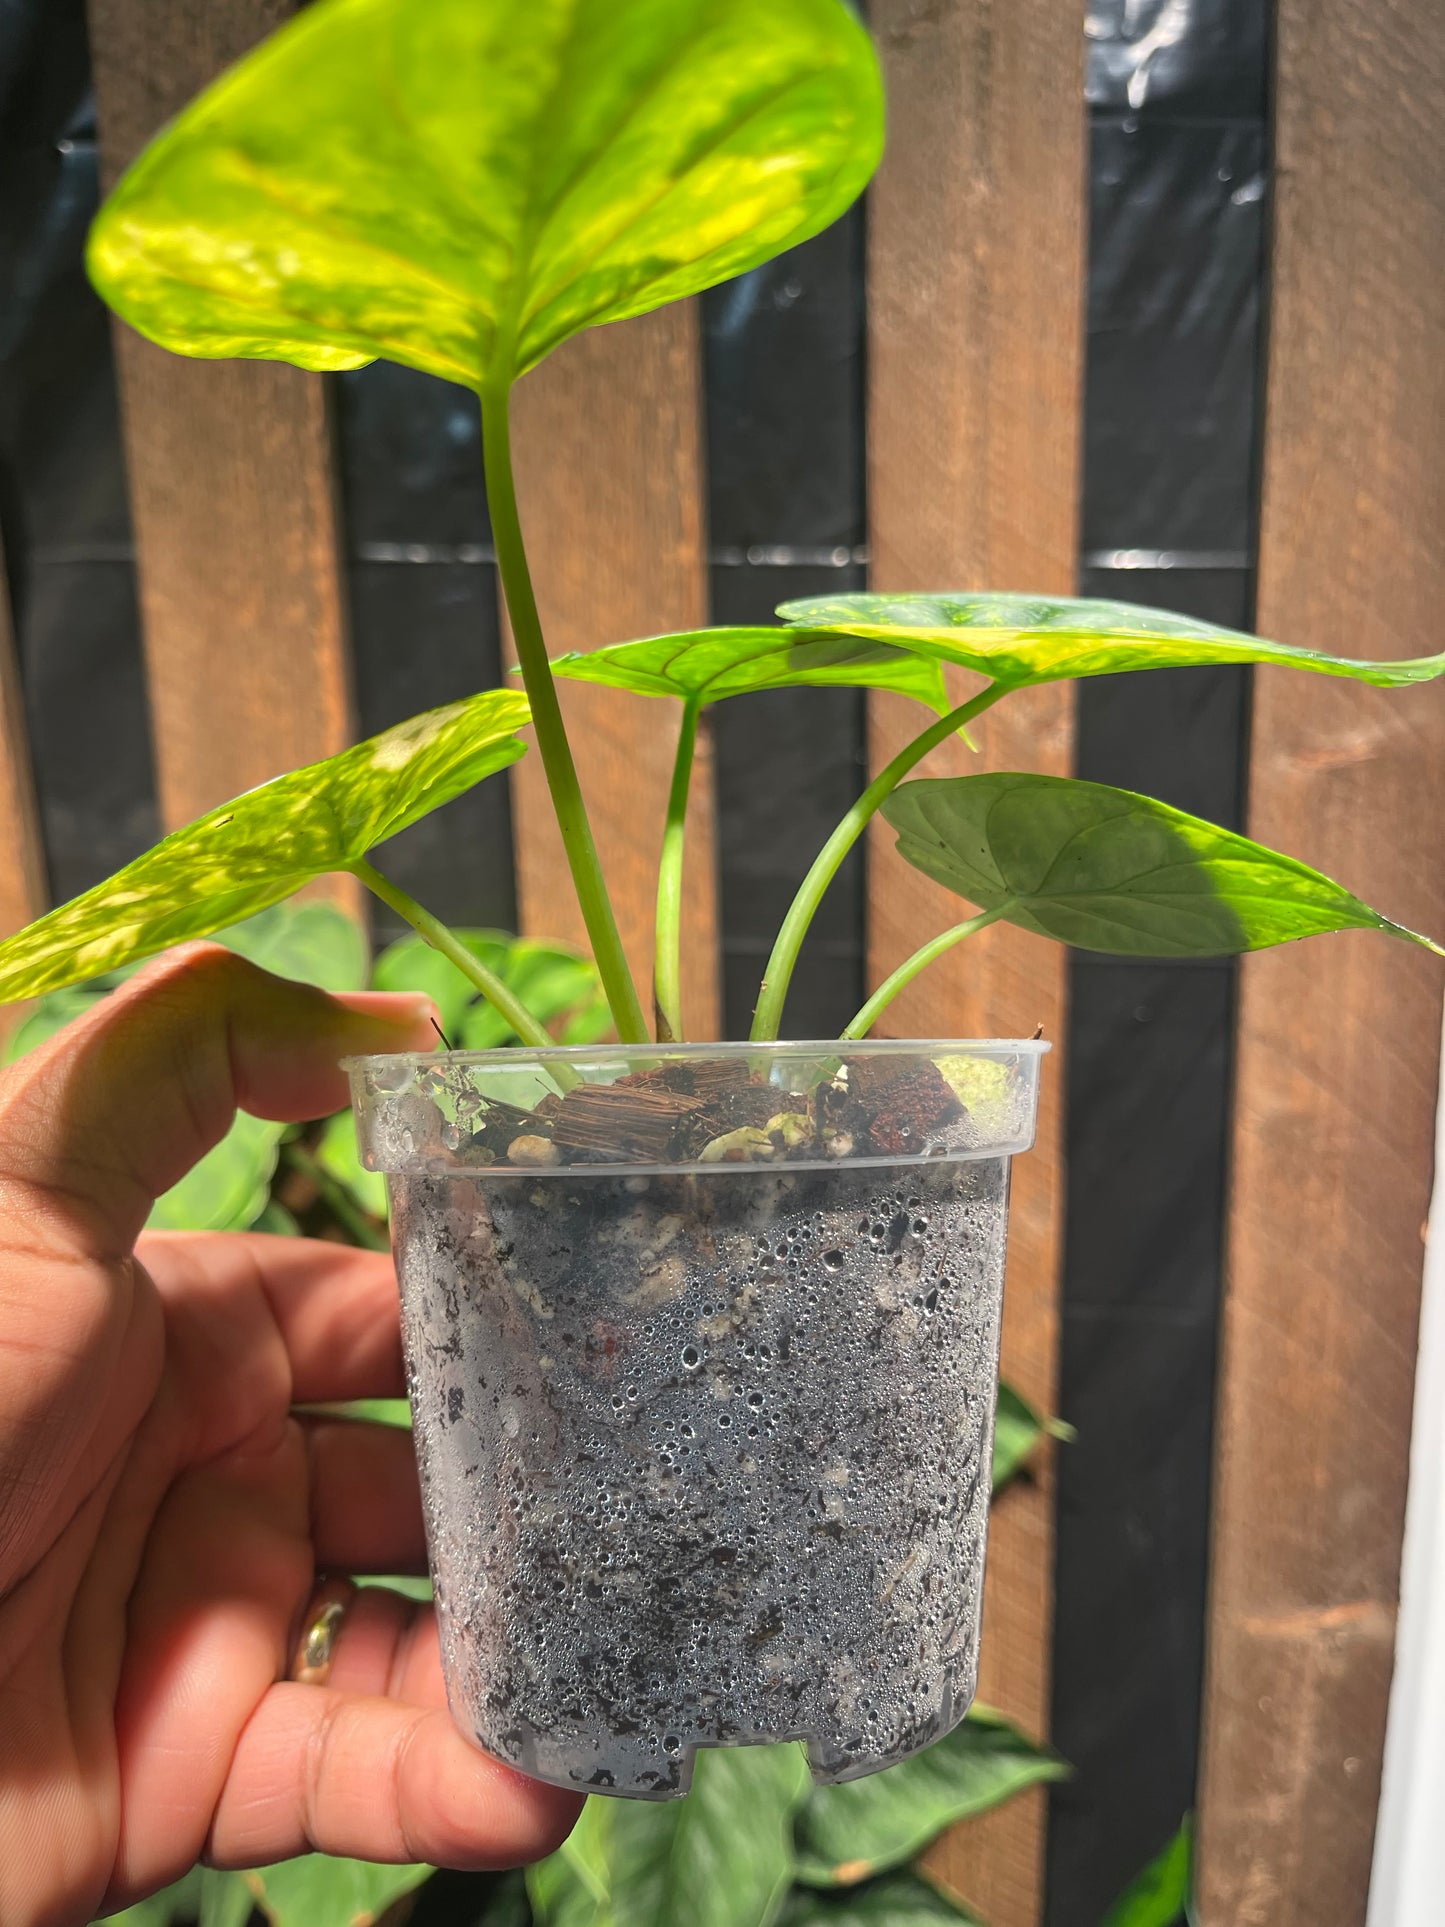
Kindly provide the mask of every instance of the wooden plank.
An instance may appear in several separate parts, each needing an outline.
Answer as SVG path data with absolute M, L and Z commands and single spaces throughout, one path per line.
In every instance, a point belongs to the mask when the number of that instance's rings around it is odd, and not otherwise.
M 117 324 L 116 342 L 161 815 L 168 828 L 290 767 L 334 753 L 351 739 L 351 708 L 326 391 L 321 378 L 278 363 L 196 361 L 168 354 Z M 105 179 L 108 185 L 154 131 L 216 74 L 294 10 L 275 0 L 91 0 L 90 22 Z
M 0 940 L 7 938 L 48 908 L 49 896 L 41 829 L 30 756 L 23 695 L 19 676 L 3 548 L 0 551 L 0 848 L 9 854 L 0 869 Z
M 1394 1640 L 1425 1216 L 1430 1194 L 1442 980 L 1438 962 L 1380 938 L 1351 934 L 1250 960 L 1243 974 L 1228 1280 L 1220 1399 L 1200 1853 L 1204 1927 L 1356 1927 L 1364 1919 Z M 1268 636 L 1357 655 L 1408 655 L 1434 647 L 1445 579 L 1445 16 L 1437 0 L 1373 10 L 1353 0 L 1280 0 L 1277 36 L 1275 222 L 1258 623 Z M 1304 856 L 1414 927 L 1445 933 L 1445 693 L 1438 686 L 1392 693 L 1258 671 L 1251 757 L 1250 829 L 1260 839 Z
M 880 0 L 869 10 L 889 81 L 891 144 L 869 206 L 869 490 L 873 584 L 880 589 L 994 588 L 1069 594 L 1075 585 L 1085 250 L 1084 6 L 1075 0 Z M 988 1562 L 980 1694 L 1041 1734 L 1049 1717 L 1053 1515 L 1052 1472 L 1045 1461 L 1037 1479 L 1006 1494 L 994 1514 Z M 1057 1047 L 1064 1019 L 1065 953 L 1033 937 L 995 927 L 935 964 L 890 1010 L 887 1029 L 902 1037 L 1029 1035 L 1040 1022 Z M 1062 1178 L 1062 1057 L 1048 1061 L 1038 1146 L 1015 1170 L 1003 1350 L 1004 1371 L 1025 1393 L 1051 1410 L 1056 1384 Z M 996 1927 L 1033 1927 L 1041 1912 L 1045 1799 L 1036 1793 L 956 1830 L 930 1857 L 930 1867 Z M 929 774 L 1014 766 L 1061 773 L 1072 766 L 1072 703 L 1067 684 L 1009 699 L 979 728 L 981 759 L 956 746 L 929 759 Z M 958 902 L 899 861 L 884 830 L 871 849 L 869 963 L 875 983 L 929 934 L 959 920 Z M 871 759 L 876 769 L 919 729 L 918 710 L 890 698 L 871 703 Z
M 552 655 L 706 622 L 699 325 L 693 304 L 680 304 L 628 322 L 589 332 L 565 346 L 518 386 L 513 403 L 514 457 L 520 508 L 546 638 Z M 619 925 L 645 1007 L 650 1007 L 656 866 L 679 717 L 677 706 L 578 683 L 560 685 L 563 709 Z M 711 747 L 704 717 L 693 781 L 688 827 L 683 986 L 684 1024 L 693 1039 L 716 1039 L 721 1022 Z M 539 758 L 529 756 L 512 772 L 517 888 L 522 928 L 530 934 L 586 942 Z

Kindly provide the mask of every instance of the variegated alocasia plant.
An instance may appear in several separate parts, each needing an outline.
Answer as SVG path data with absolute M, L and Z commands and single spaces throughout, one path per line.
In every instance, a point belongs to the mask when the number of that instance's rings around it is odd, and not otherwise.
M 188 356 L 262 356 L 335 371 L 383 357 L 465 384 L 480 396 L 488 497 L 500 571 L 526 693 L 489 691 L 272 783 L 182 829 L 113 878 L 0 946 L 0 997 L 15 998 L 96 975 L 265 907 L 324 869 L 352 870 L 460 968 L 526 1041 L 551 1040 L 479 955 L 383 876 L 370 854 L 388 836 L 522 753 L 521 727 L 534 729 L 587 931 L 619 1039 L 644 1042 L 649 1029 L 618 933 L 571 754 L 554 678 L 584 679 L 680 704 L 676 768 L 661 838 L 653 999 L 658 1037 L 681 1038 L 679 943 L 685 813 L 698 717 L 710 702 L 780 686 L 851 685 L 911 695 L 938 714 L 866 789 L 817 857 L 784 920 L 758 995 L 754 1037 L 776 1038 L 803 935 L 837 867 L 878 810 L 899 833 L 899 853 L 975 907 L 962 924 L 928 939 L 870 998 L 847 1031 L 859 1036 L 930 957 L 995 919 L 1086 948 L 1177 957 L 1229 953 L 1357 926 L 1428 944 L 1309 867 L 1146 798 L 1096 785 L 1014 773 L 904 782 L 927 753 L 1014 690 L 1053 680 L 1204 663 L 1264 663 L 1390 685 L 1439 675 L 1445 656 L 1367 663 L 1283 646 L 1127 605 L 1003 595 L 846 596 L 784 606 L 782 627 L 715 629 L 621 644 L 549 662 L 533 594 L 512 474 L 508 397 L 515 382 L 570 336 L 694 293 L 764 261 L 835 221 L 865 187 L 883 148 L 882 82 L 868 36 L 839 0 L 335 0 L 318 0 L 210 88 L 142 153 L 101 210 L 90 243 L 91 276 L 118 314 L 153 340 Z M 950 664 L 983 679 L 977 694 L 951 707 L 943 672 Z

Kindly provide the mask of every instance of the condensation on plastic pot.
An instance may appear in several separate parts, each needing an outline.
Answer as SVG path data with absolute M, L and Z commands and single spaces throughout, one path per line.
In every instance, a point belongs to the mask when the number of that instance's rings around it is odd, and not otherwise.
M 449 1699 L 457 1723 L 487 1751 L 548 1782 L 655 1799 L 686 1792 L 698 1747 L 802 1739 L 816 1779 L 843 1781 L 891 1764 L 951 1730 L 975 1691 L 1011 1156 L 1032 1142 L 1040 1046 L 1002 1044 L 711 1046 L 358 1059 L 350 1067 L 367 1158 L 388 1174 L 413 1412 Z

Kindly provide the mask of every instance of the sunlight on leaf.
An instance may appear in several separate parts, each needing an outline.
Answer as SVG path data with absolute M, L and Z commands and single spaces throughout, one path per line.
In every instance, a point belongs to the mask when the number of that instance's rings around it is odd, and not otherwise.
M 1443 953 L 1427 938 L 1394 923 L 1307 865 L 1151 799 L 1104 785 L 1034 774 L 996 773 L 965 778 L 921 780 L 903 785 L 883 804 L 882 815 L 899 833 L 898 852 L 916 868 L 982 909 L 995 910 L 1010 923 L 1080 948 L 1127 955 L 1185 957 L 1237 954 L 1313 935 L 1353 928 L 1378 930 Z
M 1016 684 L 1161 668 L 1211 665 L 1273 664 L 1388 686 L 1427 681 L 1445 672 L 1445 654 L 1396 661 L 1368 661 L 1291 647 L 1155 609 L 1107 601 L 996 594 L 883 595 L 864 593 L 789 601 L 776 612 L 792 625 L 835 627 L 863 637 L 895 642 L 931 657 Z
M 829 226 L 861 192 L 882 151 L 882 98 L 877 63 L 866 34 L 839 0 L 536 0 L 319 0 L 213 85 L 152 144 L 119 183 L 93 227 L 89 270 L 103 297 L 136 329 L 182 354 L 281 358 L 319 369 L 355 367 L 380 356 L 469 384 L 503 386 L 580 329 L 652 309 L 749 269 Z
M 852 1885 L 907 1862 L 949 1824 L 990 1810 L 1026 1787 L 1067 1777 L 1068 1769 L 1056 1756 L 1032 1744 L 1017 1727 L 995 1712 L 976 1705 L 951 1734 L 894 1767 L 843 1785 L 814 1787 L 797 1818 L 798 1879 L 820 1886 Z
M 346 868 L 377 845 L 523 754 L 515 733 L 530 717 L 526 700 L 518 691 L 493 691 L 426 713 L 320 763 L 291 772 L 237 798 L 169 836 L 106 882 L 52 912 L 0 946 L 0 1001 L 12 1000 L 96 976 L 190 938 L 205 936 L 288 896 L 312 877 Z
M 701 630 L 622 643 L 562 656 L 553 661 L 554 674 L 653 696 L 696 697 L 706 703 L 767 689 L 799 687 L 857 687 L 891 691 L 915 698 L 942 713 L 949 707 L 941 666 L 919 654 L 885 643 L 827 633 L 815 635 L 769 626 Z

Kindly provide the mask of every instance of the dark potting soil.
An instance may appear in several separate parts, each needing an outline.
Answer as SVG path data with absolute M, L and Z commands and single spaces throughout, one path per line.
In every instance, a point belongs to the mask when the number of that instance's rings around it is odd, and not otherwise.
M 740 1059 L 682 1060 L 627 1075 L 608 1085 L 588 1085 L 545 1098 L 533 1109 L 473 1096 L 470 1143 L 459 1148 L 463 1161 L 536 1169 L 604 1163 L 786 1163 L 873 1156 L 913 1156 L 947 1148 L 947 1128 L 965 1118 L 964 1106 L 934 1063 L 924 1056 L 892 1055 L 843 1058 L 834 1075 L 819 1082 L 805 1095 L 791 1093 L 751 1075 Z
M 489 1751 L 551 1781 L 648 1798 L 686 1791 L 697 1746 L 802 1737 L 817 1777 L 843 1780 L 888 1764 L 950 1729 L 974 1692 L 1004 1250 L 1008 1159 L 948 1159 L 888 1171 L 847 1163 L 829 1144 L 924 1153 L 963 1109 L 930 1062 L 855 1059 L 804 1099 L 754 1084 L 731 1063 L 679 1064 L 603 1089 L 580 1089 L 527 1111 L 489 1105 L 467 1140 L 501 1169 L 391 1179 L 418 1449 L 427 1500 L 445 1665 L 454 1713 Z M 721 1144 L 713 1169 L 687 1174 L 598 1173 L 587 1162 L 696 1157 Z M 555 1160 L 529 1180 L 522 1168 L 541 1145 Z

